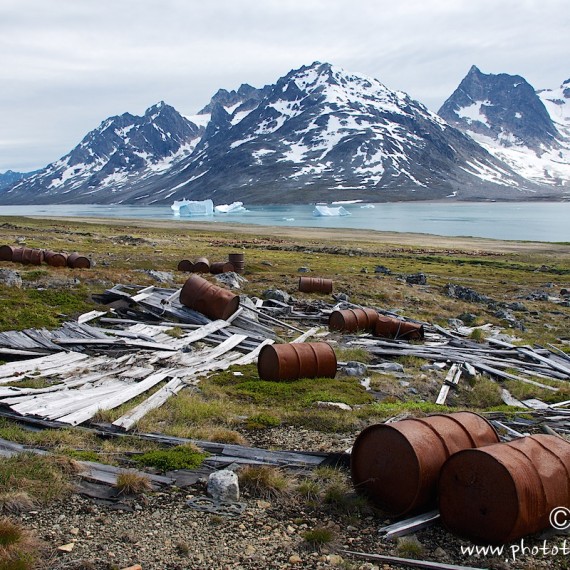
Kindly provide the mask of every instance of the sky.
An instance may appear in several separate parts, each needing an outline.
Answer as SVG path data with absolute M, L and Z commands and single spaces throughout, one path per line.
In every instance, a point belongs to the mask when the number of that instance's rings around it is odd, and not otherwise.
M 392 90 L 403 90 L 435 112 L 452 93 L 474 63 L 484 73 L 507 73 L 522 76 L 537 89 L 555 88 L 570 77 L 570 0 L 209 0 L 2 0 L 0 4 L 0 173 L 9 170 L 26 172 L 43 167 L 68 153 L 91 130 L 108 117 L 128 112 L 138 116 L 158 101 L 165 101 L 185 116 L 197 113 L 218 89 L 236 90 L 243 82 L 258 87 L 272 83 L 292 70 L 319 60 L 376 78 Z

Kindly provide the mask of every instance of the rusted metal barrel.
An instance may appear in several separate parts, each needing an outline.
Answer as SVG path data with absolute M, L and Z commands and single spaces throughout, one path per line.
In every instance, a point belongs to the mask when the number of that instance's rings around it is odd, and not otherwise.
M 378 313 L 375 309 L 367 308 L 360 309 L 335 310 L 330 314 L 328 325 L 331 330 L 352 332 L 361 331 L 370 331 L 374 330 L 378 317 Z
M 0 247 L 0 261 L 12 261 L 13 259 L 13 253 L 15 249 L 17 249 L 15 246 L 5 245 L 1 246 Z
M 22 247 L 18 247 L 13 249 L 12 254 L 12 261 L 17 263 L 21 263 L 23 262 L 23 258 L 24 248 Z
M 43 250 L 35 248 L 23 248 L 22 257 L 21 262 L 24 264 L 41 265 L 44 259 L 44 255 Z
M 193 263 L 191 261 L 187 260 L 183 260 L 181 261 L 180 261 L 177 267 L 177 271 L 191 272 L 193 267 Z
M 210 272 L 213 274 L 219 274 L 234 271 L 234 267 L 232 263 L 228 262 L 214 262 L 210 264 Z
M 209 273 L 210 271 L 210 263 L 208 259 L 204 257 L 201 257 L 197 258 L 192 267 L 192 271 L 195 273 Z
M 534 435 L 479 449 L 465 450 L 456 454 L 447 461 L 441 471 L 439 486 L 439 504 L 442 521 L 453 532 L 476 541 L 499 544 L 512 541 L 550 527 L 549 514 L 557 507 L 570 508 L 570 443 L 560 437 L 549 435 Z M 562 524 L 566 522 L 566 512 L 561 512 Z
M 394 318 L 379 315 L 375 327 L 375 335 L 384 338 L 389 338 L 411 340 L 420 340 L 424 338 L 424 330 L 423 325 Z
M 234 313 L 238 309 L 240 301 L 239 296 L 226 289 L 212 284 L 198 275 L 193 275 L 187 280 L 182 288 L 180 295 L 180 302 L 189 308 L 197 311 L 212 319 L 226 319 Z
M 351 477 L 356 490 L 368 496 L 377 506 L 395 515 L 402 515 L 435 505 L 439 472 L 448 457 L 460 450 L 494 444 L 499 441 L 497 433 L 490 423 L 479 415 L 469 412 L 459 412 L 446 415 L 435 415 L 418 419 L 408 419 L 388 424 L 378 424 L 367 427 L 356 438 L 351 455 Z
M 49 250 L 44 251 L 44 261 L 49 265 L 55 267 L 65 267 L 67 264 L 67 254 L 56 252 Z
M 267 345 L 262 348 L 258 358 L 258 372 L 261 379 L 266 380 L 292 380 L 302 378 L 335 378 L 337 367 L 336 356 L 331 346 L 323 341 L 314 343 L 298 343 Z
M 240 274 L 244 272 L 245 266 L 244 253 L 229 253 L 228 256 L 228 262 L 232 264 L 235 272 Z
M 306 277 L 300 277 L 299 280 L 298 288 L 300 292 L 311 292 L 332 293 L 333 287 L 333 283 L 331 279 L 318 278 Z
M 68 255 L 67 259 L 67 263 L 68 267 L 75 268 L 81 268 L 86 269 L 91 267 L 91 263 L 88 257 L 75 252 Z

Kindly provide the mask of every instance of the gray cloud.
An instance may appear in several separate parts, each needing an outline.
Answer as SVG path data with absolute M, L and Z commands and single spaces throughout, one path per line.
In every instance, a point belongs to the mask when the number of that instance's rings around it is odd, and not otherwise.
M 557 87 L 570 73 L 561 63 L 569 60 L 570 6 L 566 0 L 375 0 L 232 0 L 218 0 L 207 3 L 196 0 L 45 0 L 2 0 L 0 14 L 0 172 L 9 169 L 26 171 L 41 167 L 65 154 L 104 119 L 127 111 L 137 115 L 161 99 L 187 115 L 197 112 L 218 88 L 234 89 L 244 81 L 258 87 L 273 82 L 291 69 L 320 60 L 375 77 L 391 88 L 403 90 L 435 111 L 452 92 L 473 63 L 485 72 L 521 74 L 536 88 Z

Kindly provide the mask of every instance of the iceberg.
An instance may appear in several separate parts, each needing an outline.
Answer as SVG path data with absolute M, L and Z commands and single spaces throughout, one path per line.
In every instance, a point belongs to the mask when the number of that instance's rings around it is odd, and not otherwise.
M 237 201 L 231 204 L 227 204 L 219 205 L 215 206 L 214 211 L 217 215 L 219 213 L 224 214 L 239 213 L 247 211 L 245 207 L 243 206 L 243 202 Z
M 372 204 L 368 204 L 360 206 L 361 209 L 372 209 L 376 207 Z
M 313 216 L 319 217 L 323 216 L 346 216 L 351 214 L 342 206 L 338 207 L 331 207 L 324 205 L 320 205 L 318 203 L 313 211 Z
M 212 216 L 214 212 L 213 200 L 209 199 L 201 201 L 192 201 L 184 199 L 179 201 L 176 201 L 171 205 L 174 215 L 195 216 Z

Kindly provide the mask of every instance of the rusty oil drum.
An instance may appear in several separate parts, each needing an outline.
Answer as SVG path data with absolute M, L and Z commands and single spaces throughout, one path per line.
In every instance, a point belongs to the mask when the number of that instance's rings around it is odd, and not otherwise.
M 495 444 L 499 441 L 496 431 L 486 419 L 472 412 L 459 412 L 446 415 L 433 415 L 425 418 L 408 419 L 386 424 L 378 424 L 367 427 L 356 438 L 351 455 L 351 477 L 356 490 L 369 497 L 372 502 L 382 509 L 395 515 L 401 515 L 432 507 L 436 504 L 437 485 L 441 467 L 451 455 L 461 450 Z
M 380 337 L 387 338 L 410 340 L 420 340 L 424 338 L 424 329 L 422 324 L 405 321 L 398 319 L 381 315 L 379 315 L 375 326 L 375 335 Z
M 337 370 L 337 360 L 333 348 L 327 343 L 321 342 L 313 343 L 297 343 L 266 345 L 261 349 L 258 359 L 258 372 L 261 380 L 293 380 L 301 378 L 334 378 Z
M 192 272 L 197 273 L 210 273 L 210 263 L 208 259 L 204 257 L 197 258 L 192 267 Z
M 18 247 L 13 249 L 12 254 L 12 261 L 17 263 L 21 263 L 23 262 L 23 258 L 24 248 L 22 247 Z
M 445 463 L 441 471 L 439 486 L 439 503 L 442 522 L 455 533 L 479 542 L 499 544 L 512 541 L 550 527 L 549 514 L 557 507 L 570 508 L 570 443 L 560 437 L 549 435 L 534 435 L 479 449 L 465 450 L 456 454 Z
M 67 263 L 68 267 L 75 268 L 87 269 L 91 267 L 91 263 L 88 257 L 82 255 L 76 252 L 72 252 L 74 253 L 69 254 L 67 258 Z
M 44 251 L 44 259 L 47 264 L 53 267 L 65 267 L 67 264 L 67 254 L 62 253 L 49 250 Z
M 0 246 L 0 261 L 12 261 L 13 259 L 13 253 L 15 249 L 18 249 L 14 246 L 7 245 L 4 245 Z
M 41 265 L 44 259 L 44 254 L 43 250 L 35 248 L 28 248 L 24 247 L 23 249 L 21 262 L 24 264 Z
M 328 324 L 330 330 L 353 332 L 362 331 L 370 331 L 374 330 L 378 317 L 378 313 L 375 309 L 367 308 L 358 309 L 336 310 L 330 314 Z
M 191 272 L 193 269 L 193 264 L 191 261 L 187 260 L 183 260 L 178 263 L 177 269 L 178 271 Z
M 236 312 L 239 306 L 240 300 L 239 296 L 226 289 L 212 284 L 198 275 L 192 275 L 185 283 L 180 292 L 180 302 L 187 307 L 203 314 L 211 319 L 226 319 Z
M 232 263 L 228 262 L 214 262 L 210 264 L 210 273 L 215 274 L 219 274 L 234 271 L 234 267 Z
M 231 263 L 234 269 L 232 270 L 238 273 L 243 273 L 245 268 L 244 253 L 229 253 L 228 256 L 228 262 Z
M 305 277 L 299 277 L 298 290 L 301 292 L 311 292 L 332 293 L 333 289 L 333 281 L 330 279 L 319 278 Z

